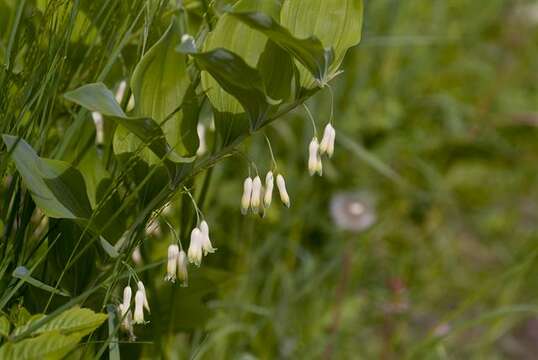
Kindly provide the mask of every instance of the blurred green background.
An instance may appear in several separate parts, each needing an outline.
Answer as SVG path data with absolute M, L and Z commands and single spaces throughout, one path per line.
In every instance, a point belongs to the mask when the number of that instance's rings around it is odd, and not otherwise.
M 230 156 L 215 167 L 202 210 L 210 224 L 213 244 L 219 251 L 205 259 L 201 269 L 189 268 L 189 288 L 164 283 L 166 249 L 173 237 L 166 222 L 149 232 L 141 250 L 145 261 L 136 268 L 146 285 L 152 310 L 148 325 L 134 327 L 138 342 L 120 344 L 122 358 L 215 359 L 535 359 L 538 352 L 538 0 L 366 0 L 362 43 L 348 53 L 340 76 L 331 83 L 334 96 L 325 88 L 307 103 L 320 130 L 328 122 L 333 104 L 337 142 L 334 158 L 324 162 L 324 177 L 309 177 L 306 161 L 313 128 L 301 107 L 253 137 L 238 150 L 246 156 Z M 101 45 L 77 44 L 72 57 L 61 56 L 44 46 L 32 46 L 41 33 L 31 25 L 45 15 L 28 11 L 20 58 L 35 66 L 31 73 L 14 71 L 18 86 L 13 88 L 4 118 L 23 129 L 43 154 L 61 143 L 86 143 L 78 138 L 65 136 L 75 114 L 58 111 L 62 91 L 100 79 L 112 88 L 129 76 L 144 47 L 132 40 L 122 52 L 121 61 L 108 63 L 137 14 L 133 10 L 146 6 L 142 0 L 118 1 L 107 9 L 110 20 L 103 28 Z M 248 174 L 246 157 L 254 161 L 263 175 L 272 165 L 264 134 L 270 138 L 280 173 L 285 174 L 292 205 L 290 210 L 274 203 L 264 219 L 240 215 L 239 205 L 243 180 Z M 179 1 L 152 1 L 134 38 L 154 43 L 166 28 L 167 4 L 178 7 Z M 36 117 L 19 117 L 17 102 L 40 90 L 48 100 L 37 106 Z M 190 212 L 173 206 L 165 216 L 187 241 Z M 49 48 L 64 44 L 62 23 L 70 12 L 55 3 L 47 10 L 65 14 L 52 19 L 51 32 L 58 31 Z M 33 314 L 44 310 L 30 287 L 23 303 Z M 87 139 L 95 135 L 92 122 L 83 123 Z M 203 174 L 192 185 L 197 193 L 204 187 Z M 78 156 L 75 150 L 57 157 L 70 161 Z M 85 305 L 100 311 L 98 302 L 90 298 Z M 86 343 L 98 350 L 103 344 L 90 338 Z M 0 21 L 9 7 L 0 0 Z M 119 304 L 121 293 L 116 290 L 111 301 Z M 7 22 L 0 22 L 0 31 L 6 35 Z M 108 337 L 105 328 L 94 339 Z M 88 257 L 93 270 L 102 270 Z M 41 88 L 47 78 L 50 84 Z
M 273 207 L 265 220 L 240 217 L 237 207 L 246 166 L 230 160 L 216 169 L 213 189 L 205 209 L 215 227 L 213 238 L 219 250 L 208 262 L 229 272 L 208 304 L 210 311 L 195 353 L 206 358 L 270 359 L 275 358 L 391 359 L 408 357 L 449 359 L 480 358 L 533 358 L 538 350 L 537 283 L 538 219 L 538 1 L 378 0 L 365 2 L 363 43 L 348 54 L 342 75 L 334 82 L 337 147 L 333 160 L 325 164 L 324 178 L 309 178 L 306 169 L 306 151 L 312 130 L 303 110 L 296 112 L 268 130 L 280 169 L 286 176 L 292 201 L 291 211 Z M 354 193 L 376 217 L 374 225 L 357 233 L 338 227 L 330 214 L 330 201 L 342 191 L 354 202 Z M 320 128 L 330 117 L 330 93 L 324 90 L 308 103 Z M 262 135 L 253 139 L 247 151 L 260 167 L 271 165 Z M 337 215 L 354 218 L 341 205 Z M 182 342 L 175 342 L 178 350 L 184 349 Z

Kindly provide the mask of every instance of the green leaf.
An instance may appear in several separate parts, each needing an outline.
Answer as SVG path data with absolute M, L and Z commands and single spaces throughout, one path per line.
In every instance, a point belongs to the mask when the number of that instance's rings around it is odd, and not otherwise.
M 346 53 L 349 48 L 358 44 L 361 38 L 363 7 L 363 0 L 311 0 L 305 1 L 294 0 L 284 2 L 281 13 L 280 21 L 281 25 L 288 29 L 295 37 L 300 38 L 315 36 L 320 39 L 324 47 L 333 49 L 335 58 L 329 70 L 328 81 L 336 75 Z M 316 85 L 316 81 L 309 72 L 302 64 L 297 64 L 300 69 L 301 85 L 305 88 L 309 89 Z
M 203 51 L 208 52 L 216 49 L 223 48 L 239 56 L 251 68 L 257 68 L 262 54 L 265 50 L 268 39 L 262 34 L 251 29 L 240 21 L 229 14 L 226 13 L 219 18 L 214 30 L 207 37 L 203 45 Z M 242 106 L 241 102 L 236 99 L 236 94 L 230 95 L 209 72 L 203 71 L 201 75 L 202 88 L 207 95 L 216 113 L 223 114 L 217 118 L 227 122 L 234 121 L 233 125 L 215 124 L 224 131 L 223 137 L 228 138 L 231 130 L 229 126 L 239 129 L 249 128 L 244 123 L 244 116 L 234 116 L 245 114 L 245 110 L 251 118 L 251 122 L 255 122 L 250 112 Z M 272 0 L 240 0 L 234 7 L 234 11 L 260 11 L 272 16 L 277 17 L 280 11 L 280 1 Z M 235 81 L 250 80 L 245 76 L 239 76 Z M 254 113 L 263 113 L 261 109 Z M 271 92 L 262 91 L 267 95 Z M 280 97 L 272 98 L 280 100 Z M 263 100 L 260 95 L 259 100 Z
M 293 36 L 287 29 L 283 27 L 271 17 L 261 12 L 245 12 L 241 13 L 230 13 L 235 17 L 252 28 L 262 32 L 274 42 L 291 54 L 303 65 L 307 68 L 316 79 L 322 84 L 326 82 L 329 68 L 333 59 L 333 53 L 331 49 L 325 49 L 319 39 L 313 36 L 305 39 L 300 39 Z
M 0 348 L 0 359 L 7 360 L 48 360 L 61 359 L 68 353 L 77 346 L 83 336 L 82 334 L 63 335 L 57 332 L 49 332 L 31 339 L 27 339 L 14 343 L 8 342 Z
M 195 53 L 191 54 L 196 60 L 199 67 L 212 75 L 212 76 L 225 91 L 232 95 L 238 100 L 249 115 L 251 123 L 251 128 L 255 129 L 257 124 L 263 121 L 268 113 L 271 106 L 279 104 L 267 96 L 262 78 L 258 71 L 250 66 L 239 56 L 223 48 L 219 48 L 205 53 Z
M 95 83 L 85 85 L 63 95 L 66 99 L 76 103 L 89 110 L 99 112 L 106 116 L 110 117 L 120 125 L 136 136 L 151 149 L 158 158 L 166 158 L 176 163 L 187 162 L 192 162 L 194 158 L 185 158 L 177 155 L 170 145 L 166 142 L 164 134 L 161 128 L 153 119 L 146 117 L 127 117 L 115 99 L 111 91 L 102 83 Z
M 91 214 L 91 207 L 86 192 L 84 180 L 80 172 L 63 161 L 39 158 L 30 145 L 23 140 L 9 135 L 2 135 L 3 140 L 9 151 L 21 176 L 37 206 L 48 216 L 54 218 L 65 218 L 70 219 L 89 218 Z
M 198 138 L 196 130 L 197 118 L 185 116 L 182 109 L 169 118 L 172 113 L 182 106 L 191 85 L 187 71 L 187 60 L 185 55 L 175 51 L 176 47 L 180 45 L 180 31 L 175 17 L 166 31 L 159 41 L 145 54 L 134 70 L 131 82 L 136 105 L 135 114 L 140 117 L 150 117 L 160 124 L 164 132 L 167 141 L 180 155 L 191 156 L 195 154 L 198 147 Z
M 106 314 L 96 313 L 89 309 L 77 307 L 73 307 L 57 316 L 33 332 L 33 335 L 51 332 L 58 332 L 67 335 L 76 333 L 81 336 L 85 336 L 99 327 L 108 317 Z M 23 326 L 16 328 L 13 335 L 17 335 L 22 333 L 39 321 L 43 319 L 44 315 L 40 313 L 41 317 L 34 317 Z
M 61 291 L 51 286 L 46 284 L 39 280 L 32 277 L 29 271 L 25 266 L 19 266 L 13 271 L 12 276 L 22 280 L 38 288 L 48 292 L 67 297 L 70 297 L 70 294 L 64 291 Z
M 0 336 L 6 337 L 9 335 L 10 331 L 10 323 L 7 317 L 3 315 L 0 315 Z

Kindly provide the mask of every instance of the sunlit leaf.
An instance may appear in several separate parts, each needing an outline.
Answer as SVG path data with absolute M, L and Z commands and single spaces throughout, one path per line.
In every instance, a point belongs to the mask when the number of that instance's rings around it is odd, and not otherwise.
M 0 336 L 6 337 L 9 335 L 10 331 L 10 323 L 7 317 L 3 315 L 0 315 Z
M 77 307 L 74 307 L 63 312 L 31 333 L 34 334 L 40 334 L 50 332 L 57 332 L 68 335 L 75 333 L 82 336 L 88 334 L 100 326 L 107 318 L 107 314 L 97 313 L 89 309 Z M 41 314 L 41 317 L 34 317 L 23 326 L 15 329 L 14 334 L 17 335 L 24 332 L 35 324 L 43 319 L 46 315 Z
M 268 15 L 260 12 L 238 12 L 230 14 L 252 28 L 262 32 L 274 42 L 291 54 L 305 67 L 309 70 L 314 77 L 321 83 L 325 82 L 333 57 L 333 53 L 331 49 L 325 49 L 319 39 L 312 36 L 305 39 L 300 39 L 293 36 L 289 31 Z
M 328 79 L 335 76 L 348 49 L 358 44 L 361 38 L 363 7 L 363 0 L 310 0 L 306 1 L 285 1 L 282 8 L 280 20 L 281 25 L 286 28 L 297 38 L 307 38 L 313 36 L 319 38 L 325 48 L 332 48 L 334 52 L 334 60 L 329 70 Z M 298 64 L 301 77 L 301 85 L 305 88 L 311 88 L 317 83 L 310 73 L 302 64 Z
M 68 353 L 75 348 L 82 338 L 82 334 L 63 335 L 57 332 L 51 332 L 40 335 L 34 338 L 22 340 L 22 341 L 14 343 L 9 342 L 0 347 L 0 359 L 7 360 L 17 360 L 54 359 L 61 359 Z
M 185 55 L 174 50 L 180 43 L 180 31 L 176 19 L 174 18 L 164 35 L 143 57 L 136 67 L 132 77 L 131 84 L 136 105 L 135 110 L 136 116 L 152 118 L 161 125 L 168 143 L 180 154 L 186 156 L 194 155 L 198 147 L 198 138 L 196 130 L 197 118 L 184 116 L 184 109 L 177 111 L 183 104 L 191 84 L 188 76 L 186 64 L 187 60 Z M 176 112 L 173 116 L 169 117 L 175 110 Z

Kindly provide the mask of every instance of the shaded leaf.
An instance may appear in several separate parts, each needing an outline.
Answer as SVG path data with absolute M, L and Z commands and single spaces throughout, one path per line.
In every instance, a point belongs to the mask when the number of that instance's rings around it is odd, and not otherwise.
M 249 115 L 252 129 L 255 129 L 257 124 L 264 120 L 271 106 L 279 103 L 270 99 L 266 94 L 263 81 L 261 76 L 257 70 L 251 67 L 239 56 L 223 48 L 219 48 L 205 53 L 195 53 L 191 54 L 196 60 L 199 67 L 211 74 L 211 75 L 225 91 L 232 95 L 238 100 Z
M 65 162 L 38 157 L 30 145 L 23 140 L 9 135 L 3 135 L 2 137 L 9 151 L 21 176 L 37 206 L 49 217 L 70 219 L 87 218 L 91 215 L 91 207 L 86 194 L 84 179 L 78 171 Z
M 48 292 L 67 297 L 71 296 L 68 293 L 57 289 L 51 286 L 46 284 L 39 280 L 32 277 L 29 270 L 23 266 L 19 266 L 13 271 L 12 276 L 22 280 L 27 283 L 31 284 L 31 285 Z

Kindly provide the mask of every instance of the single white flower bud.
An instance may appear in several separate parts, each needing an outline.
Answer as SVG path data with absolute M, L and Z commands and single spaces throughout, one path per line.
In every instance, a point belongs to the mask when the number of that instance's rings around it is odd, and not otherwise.
M 262 185 L 261 180 L 259 176 L 256 176 L 253 181 L 252 190 L 251 201 L 250 203 L 253 213 L 257 214 L 259 211 L 261 201 Z
M 279 193 L 281 200 L 285 206 L 289 208 L 291 204 L 290 203 L 290 198 L 287 191 L 285 181 L 282 175 L 278 173 L 276 180 L 276 182 Z
M 138 281 L 137 285 L 138 289 L 138 290 L 142 291 L 142 292 L 144 296 L 144 300 L 143 304 L 145 309 L 149 312 L 150 312 L 150 309 L 148 301 L 147 296 L 144 285 L 143 285 L 142 281 Z
M 127 110 L 128 112 L 133 110 L 134 109 L 136 105 L 134 96 L 131 93 L 131 95 L 128 102 L 127 106 Z
M 118 307 L 118 311 L 121 322 L 121 327 L 124 331 L 128 332 L 132 332 L 132 312 L 127 308 L 126 308 L 124 304 L 119 304 Z
M 200 227 L 199 227 L 202 234 L 202 247 L 204 255 L 205 256 L 209 253 L 214 253 L 217 249 L 212 247 L 212 245 L 209 236 L 209 230 L 207 222 L 205 220 L 200 223 Z
M 132 291 L 129 285 L 124 288 L 123 295 L 123 299 L 122 306 L 123 304 L 124 313 L 122 313 L 122 316 L 124 316 L 126 311 L 129 309 L 131 301 L 132 295 Z
M 102 114 L 99 112 L 92 112 L 91 114 L 93 119 L 96 130 L 95 144 L 99 145 L 103 145 L 104 141 L 104 120 Z
M 319 148 L 319 153 L 322 155 L 328 152 L 329 144 L 331 137 L 331 125 L 329 122 L 324 129 L 322 140 L 321 140 Z
M 127 82 L 124 80 L 123 80 L 119 83 L 115 96 L 115 98 L 118 104 L 121 104 L 127 87 Z
M 334 143 L 336 140 L 336 131 L 331 125 L 331 138 L 329 142 L 329 146 L 327 149 L 327 155 L 329 155 L 329 157 L 332 157 L 334 153 Z
M 206 139 L 205 132 L 206 134 L 206 129 L 204 125 L 199 123 L 197 126 L 197 132 L 199 139 L 199 146 L 196 153 L 199 156 L 205 154 L 207 150 Z
M 140 249 L 137 245 L 133 251 L 132 256 L 131 255 L 134 264 L 139 265 L 143 264 L 142 263 L 142 256 L 140 250 Z
M 267 209 L 271 204 L 272 200 L 272 196 L 274 184 L 273 172 L 269 171 L 266 176 L 265 181 L 264 205 Z
M 187 264 L 188 262 L 186 253 L 182 250 L 181 250 L 178 255 L 177 262 L 177 276 L 180 281 L 181 281 L 183 287 L 184 286 L 188 286 L 188 275 Z
M 168 251 L 167 272 L 165 277 L 165 281 L 175 282 L 178 263 L 179 248 L 177 244 L 173 244 L 168 247 Z
M 311 141 L 309 145 L 309 157 L 308 164 L 309 174 L 312 176 L 316 173 L 318 169 L 319 149 L 319 145 L 318 141 L 316 137 L 314 137 Z
M 320 144 L 319 151 L 321 155 L 325 154 L 326 152 L 329 156 L 331 156 L 333 151 L 334 151 L 334 137 L 335 131 L 333 127 L 329 122 L 324 129 L 323 137 Z
M 250 206 L 251 197 L 252 193 L 253 182 L 251 178 L 247 177 L 244 182 L 243 187 L 243 193 L 241 201 L 241 212 L 244 216 L 247 213 Z
M 145 297 L 143 291 L 139 289 L 136 293 L 135 296 L 135 302 L 134 319 L 134 323 L 137 324 L 142 324 L 145 322 L 144 319 L 144 314 L 143 310 L 144 306 L 144 299 Z
M 202 244 L 202 239 L 203 235 L 199 228 L 194 228 L 191 233 L 190 242 L 188 250 L 188 256 L 189 262 L 194 264 L 199 267 L 201 265 L 203 253 Z

